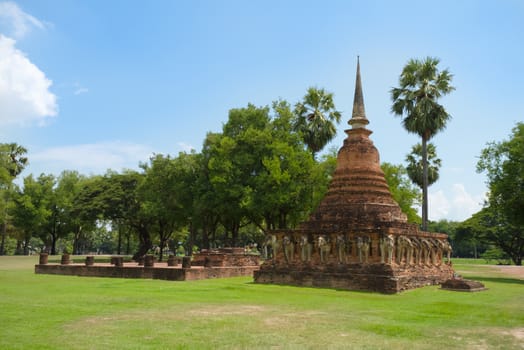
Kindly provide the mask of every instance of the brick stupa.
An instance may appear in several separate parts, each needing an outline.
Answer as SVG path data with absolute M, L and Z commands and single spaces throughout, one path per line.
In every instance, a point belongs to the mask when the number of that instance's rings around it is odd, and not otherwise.
M 324 287 L 341 289 L 375 291 L 385 293 L 395 293 L 403 290 L 441 283 L 453 276 L 451 264 L 444 262 L 444 255 L 449 263 L 451 249 L 445 234 L 420 231 L 417 225 L 408 223 L 407 218 L 391 195 L 382 170 L 378 151 L 369 137 L 372 131 L 366 128 L 369 123 L 365 113 L 359 63 L 358 61 L 352 118 L 348 121 L 352 128 L 344 132 L 348 135 L 338 153 L 336 169 L 326 195 L 312 215 L 295 230 L 276 230 L 269 233 L 266 240 L 267 260 L 254 275 L 256 283 L 269 283 Z

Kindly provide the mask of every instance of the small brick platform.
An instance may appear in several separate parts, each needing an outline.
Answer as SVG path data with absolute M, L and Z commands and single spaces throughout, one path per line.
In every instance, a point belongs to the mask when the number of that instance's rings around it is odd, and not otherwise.
M 72 264 L 69 259 L 59 264 L 47 264 L 47 254 L 41 256 L 39 264 L 35 265 L 35 274 L 69 275 L 71 276 L 92 277 L 133 278 L 159 279 L 164 280 L 181 281 L 244 276 L 253 276 L 254 271 L 259 269 L 259 256 L 248 255 L 239 250 L 230 251 L 226 249 L 194 255 L 195 265 L 193 265 L 189 257 L 182 259 L 178 258 L 175 263 L 153 262 L 153 256 L 149 256 L 145 264 L 140 265 L 135 262 L 123 263 L 122 258 L 112 258 L 113 263 L 93 263 L 93 257 L 86 257 L 85 264 Z
M 130 264 L 124 264 L 124 266 L 115 266 L 107 264 L 96 264 L 91 266 L 87 266 L 80 264 L 58 265 L 60 264 L 35 265 L 35 274 L 68 275 L 86 277 L 102 277 L 125 278 L 139 278 L 156 279 L 177 281 L 196 280 L 214 278 L 221 278 L 241 276 L 253 276 L 253 272 L 259 269 L 259 266 L 230 267 L 193 267 L 189 268 L 173 267 L 168 267 L 164 264 L 158 264 L 153 267 L 144 267 L 134 263 Z

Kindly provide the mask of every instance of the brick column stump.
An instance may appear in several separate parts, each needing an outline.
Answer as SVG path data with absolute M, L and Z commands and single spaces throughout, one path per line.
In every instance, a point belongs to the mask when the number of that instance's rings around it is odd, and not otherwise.
M 154 267 L 154 256 L 152 255 L 146 255 L 144 261 L 144 267 Z
M 86 256 L 85 263 L 86 266 L 93 266 L 94 264 L 94 256 Z
M 182 259 L 182 268 L 191 268 L 191 257 L 189 256 L 184 256 Z
M 170 266 L 176 266 L 177 264 L 177 260 L 175 256 L 176 255 L 169 255 L 167 262 L 167 265 Z
M 115 267 L 122 267 L 123 265 L 123 257 L 113 257 L 112 260 Z
M 47 265 L 48 263 L 48 253 L 40 253 L 39 260 L 39 264 L 42 265 Z
M 69 265 L 71 262 L 70 258 L 70 254 L 63 254 L 61 258 L 61 265 Z

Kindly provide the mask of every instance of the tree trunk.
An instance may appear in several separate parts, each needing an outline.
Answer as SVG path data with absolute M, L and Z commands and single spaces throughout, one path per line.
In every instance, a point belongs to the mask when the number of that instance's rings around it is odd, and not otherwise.
M 29 246 L 32 235 L 30 233 L 26 233 L 25 235 L 24 242 L 23 251 L 24 249 L 24 255 L 29 255 Z
M 239 234 L 240 224 L 235 222 L 232 226 L 232 236 L 231 247 L 237 247 L 238 242 L 238 238 Z
M 6 237 L 7 225 L 5 221 L 4 221 L 2 225 L 2 230 L 0 248 L 0 255 L 5 255 L 5 243 Z
M 122 240 L 122 228 L 120 224 L 118 223 L 117 222 L 118 228 L 118 235 L 117 250 L 117 254 L 119 255 L 121 254 Z
M 195 236 L 192 221 L 190 221 L 189 226 L 189 238 L 188 243 L 189 247 L 189 251 L 187 255 L 192 256 L 193 254 L 193 248 L 195 241 Z
M 280 210 L 279 213 L 279 229 L 286 229 L 287 227 L 287 215 L 285 211 L 284 210 Z
M 55 255 L 57 254 L 56 247 L 57 242 L 57 238 L 55 234 L 51 234 L 51 255 Z
M 422 213 L 422 230 L 427 232 L 428 214 L 428 170 L 427 147 L 427 138 L 422 136 L 422 149 L 423 171 L 423 185 L 422 192 L 423 190 Z
M 203 248 L 208 249 L 210 249 L 210 245 L 209 238 L 208 228 L 206 224 L 204 224 L 204 226 L 202 228 L 202 242 Z
M 149 231 L 145 227 L 141 226 L 138 229 L 140 244 L 138 251 L 133 255 L 132 259 L 136 261 L 141 257 L 145 256 L 148 251 L 152 248 L 152 243 Z
M 126 254 L 129 255 L 130 253 L 130 239 L 131 235 L 129 231 L 126 234 Z
M 73 250 L 73 255 L 79 255 L 83 252 L 81 252 L 82 228 L 81 226 L 78 226 L 76 231 L 74 235 Z
M 23 250 L 22 246 L 23 244 L 22 240 L 18 239 L 17 240 L 15 252 L 15 255 L 23 255 Z
M 160 242 L 159 253 L 159 262 L 162 262 L 163 260 L 163 256 L 164 246 L 165 242 Z
M 5 205 L 4 220 L 2 226 L 1 240 L 0 247 L 0 255 L 5 255 L 5 244 L 7 233 L 7 216 L 8 218 L 7 209 L 7 201 L 6 199 Z

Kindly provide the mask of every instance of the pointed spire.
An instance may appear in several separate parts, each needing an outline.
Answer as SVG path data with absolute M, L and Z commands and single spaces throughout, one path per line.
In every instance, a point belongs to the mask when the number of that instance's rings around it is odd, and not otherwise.
M 366 119 L 364 104 L 361 81 L 360 70 L 359 56 L 357 56 L 357 66 L 356 81 L 354 99 L 353 110 L 351 119 L 347 122 L 352 126 L 353 129 L 360 128 L 364 128 L 369 122 L 367 118 Z

